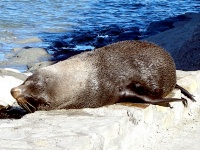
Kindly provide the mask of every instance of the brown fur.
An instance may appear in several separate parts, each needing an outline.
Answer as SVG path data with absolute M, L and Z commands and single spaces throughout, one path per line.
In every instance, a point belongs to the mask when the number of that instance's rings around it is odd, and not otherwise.
M 127 101 L 136 102 L 136 98 L 142 100 L 148 103 L 157 104 L 161 102 L 182 101 L 186 104 L 186 99 L 165 99 L 163 98 L 174 89 L 176 85 L 176 78 L 175 65 L 169 54 L 162 48 L 151 43 L 136 41 L 125 41 L 109 45 L 90 52 L 85 52 L 51 66 L 40 69 L 31 76 L 21 85 L 11 90 L 13 96 L 21 106 L 30 112 L 40 109 L 66 109 L 73 108 L 98 107 L 123 101 Z M 194 100 L 190 94 L 185 92 L 185 93 L 190 99 Z

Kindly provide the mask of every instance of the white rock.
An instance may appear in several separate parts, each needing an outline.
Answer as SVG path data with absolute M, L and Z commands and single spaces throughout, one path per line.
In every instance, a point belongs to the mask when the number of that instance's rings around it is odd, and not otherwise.
M 12 88 L 21 84 L 24 81 L 14 78 L 16 77 L 8 76 L 0 76 L 0 94 L 1 92 L 0 97 L 0 105 L 5 106 L 5 107 L 9 105 L 13 105 L 14 101 L 15 103 L 16 101 L 12 96 L 10 93 L 11 88 Z

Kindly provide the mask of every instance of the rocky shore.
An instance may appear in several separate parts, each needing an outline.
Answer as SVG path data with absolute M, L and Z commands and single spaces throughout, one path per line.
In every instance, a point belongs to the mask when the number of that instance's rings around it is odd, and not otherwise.
M 182 70 L 199 70 L 200 68 L 200 14 L 188 13 L 180 16 L 176 18 L 183 18 L 181 19 L 177 19 L 177 21 L 171 21 L 170 26 L 173 26 L 173 28 L 166 30 L 165 31 L 147 38 L 144 40 L 150 41 L 159 45 L 164 48 L 171 54 L 175 61 L 177 69 Z M 159 25 L 159 21 L 155 26 L 155 28 Z M 166 19 L 166 21 L 170 22 L 170 19 Z M 157 23 L 153 23 L 151 24 L 155 24 Z M 153 26 L 152 29 L 154 29 Z
M 165 19 L 161 21 L 153 22 L 147 27 L 146 31 L 142 31 L 138 28 L 134 27 L 123 27 L 116 25 L 112 25 L 103 27 L 92 31 L 88 30 L 81 30 L 60 34 L 62 35 L 47 35 L 40 38 L 36 37 L 30 37 L 32 38 L 16 41 L 19 47 L 13 48 L 11 52 L 6 55 L 6 60 L 0 62 L 0 68 L 6 68 L 11 67 L 23 71 L 32 70 L 32 71 L 40 67 L 50 65 L 58 61 L 66 59 L 72 56 L 87 50 L 90 50 L 120 41 L 127 40 L 145 40 L 150 41 L 159 45 L 166 49 L 170 53 L 174 59 L 178 70 L 200 70 L 200 56 L 199 58 L 200 50 L 200 20 L 200 13 L 187 13 L 185 14 Z M 45 48 L 41 47 L 30 47 L 34 43 L 38 44 L 42 42 L 47 43 L 51 45 Z
M 110 26 L 103 30 L 99 30 L 95 32 L 81 32 L 72 38 L 67 36 L 60 41 L 52 41 L 52 46 L 48 48 L 55 51 L 51 55 L 47 49 L 29 47 L 29 43 L 36 42 L 40 42 L 45 39 L 32 38 L 17 42 L 22 43 L 22 47 L 13 49 L 11 53 L 7 55 L 7 60 L 0 62 L 0 87 L 1 91 L 0 98 L 0 109 L 5 112 L 13 118 L 22 118 L 18 120 L 5 119 L 1 120 L 0 131 L 0 135 L 1 148 L 10 150 L 14 149 L 75 149 L 79 150 L 86 149 L 136 149 L 140 150 L 159 149 L 161 148 L 156 144 L 163 141 L 161 139 L 167 138 L 172 138 L 174 134 L 179 134 L 179 130 L 173 128 L 177 126 L 184 129 L 184 125 L 190 122 L 197 122 L 193 128 L 197 130 L 200 120 L 200 89 L 200 55 L 200 14 L 190 13 L 189 13 L 150 24 L 146 32 L 140 32 L 137 28 L 124 29 L 115 25 Z M 48 111 L 50 112 L 40 111 L 32 114 L 24 115 L 27 113 L 20 109 L 10 94 L 10 89 L 15 86 L 20 84 L 36 69 L 53 64 L 57 61 L 67 58 L 84 50 L 72 51 L 77 45 L 88 46 L 85 50 L 92 47 L 100 47 L 121 40 L 139 40 L 137 39 L 151 41 L 163 47 L 171 54 L 175 61 L 177 66 L 177 75 L 178 83 L 194 95 L 197 102 L 193 103 L 189 101 L 189 106 L 185 109 L 181 103 L 172 103 L 173 108 L 159 106 L 149 105 L 118 104 L 95 109 L 66 110 Z M 175 90 L 168 96 L 179 98 L 183 96 L 179 90 Z M 19 109 L 13 109 L 8 106 L 13 106 Z M 173 149 L 168 142 L 169 149 Z M 19 67 L 23 73 L 18 71 Z M 13 112 L 18 114 L 16 117 Z M 189 127 L 188 131 L 193 130 Z M 168 133 L 169 130 L 174 132 Z M 7 69 L 10 67 L 15 69 Z
M 80 109 L 45 111 L 38 111 L 32 114 L 27 114 L 21 110 L 8 110 L 7 113 L 14 118 L 22 118 L 17 120 L 7 119 L 1 119 L 0 130 L 0 148 L 8 150 L 17 149 L 44 149 L 61 150 L 65 149 L 88 150 L 114 150 L 126 150 L 130 149 L 147 150 L 157 150 L 161 149 L 166 150 L 173 149 L 175 146 L 177 150 L 187 150 L 188 147 L 194 150 L 198 150 L 199 146 L 199 142 L 200 108 L 200 71 L 190 71 L 186 72 L 182 71 L 177 71 L 178 84 L 185 88 L 194 95 L 197 102 L 192 102 L 188 100 L 188 107 L 184 107 L 181 102 L 175 102 L 170 104 L 172 108 L 155 105 L 125 103 L 117 104 L 94 109 L 90 108 Z M 1 85 L 1 89 L 5 89 L 1 95 L 4 101 L 0 105 L 11 105 L 15 101 L 6 94 L 13 85 L 18 84 L 23 81 L 24 75 L 9 70 L 5 75 L 1 75 L 0 82 L 4 81 L 5 85 Z M 179 90 L 174 90 L 168 97 L 180 98 L 183 96 Z M 10 112 L 18 113 L 17 116 L 10 114 Z M 18 76 L 17 79 L 11 76 L 11 72 L 13 76 Z M 8 81 L 12 82 L 8 85 Z

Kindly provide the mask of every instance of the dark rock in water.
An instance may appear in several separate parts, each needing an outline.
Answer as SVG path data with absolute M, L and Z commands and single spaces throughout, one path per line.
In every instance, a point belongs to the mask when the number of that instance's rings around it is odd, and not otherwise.
M 113 38 L 112 37 L 108 37 L 104 36 L 106 37 L 96 37 L 95 41 L 93 45 L 95 48 L 99 48 L 109 44 L 113 42 Z
M 130 28 L 125 28 L 124 31 L 125 32 L 123 32 L 116 37 L 115 42 L 127 40 L 137 40 L 140 38 L 138 37 L 142 35 L 141 34 L 139 30 L 139 28 L 133 27 L 128 27 Z
M 19 107 L 11 107 L 7 108 L 2 108 L 0 111 L 0 119 L 19 119 L 23 117 L 23 116 L 27 114 L 27 111 Z
M 68 44 L 66 42 L 62 41 L 54 41 L 53 43 L 53 47 L 56 47 L 57 49 L 65 47 L 68 47 Z
M 200 13 L 187 13 L 184 15 L 179 15 L 179 16 L 167 19 L 165 20 L 169 20 L 173 22 L 173 28 L 155 35 L 149 37 L 144 40 L 146 40 L 154 43 L 164 48 L 165 49 L 170 53 L 174 60 L 176 65 L 176 69 L 179 70 L 191 71 L 198 70 L 200 69 L 200 17 Z
M 166 31 L 167 30 L 173 28 L 173 21 L 168 20 L 164 20 L 162 21 L 158 21 L 150 23 L 150 24 L 147 28 L 146 34 L 149 35 L 154 35 L 160 32 Z
M 186 40 L 177 51 L 176 51 L 174 60 L 176 64 L 177 69 L 182 70 L 199 70 L 200 68 L 200 30 L 196 30 L 187 42 Z
M 93 33 L 87 32 L 84 32 L 80 33 L 74 37 L 73 38 L 71 42 L 76 44 L 80 44 L 88 42 L 92 42 L 97 35 Z
M 105 33 L 105 29 L 101 30 L 100 33 L 102 36 L 98 37 L 96 37 L 96 40 L 93 46 L 96 48 L 102 47 L 106 45 L 120 41 L 129 40 L 135 40 L 139 39 L 139 37 L 141 34 L 138 28 L 135 27 L 123 28 L 120 27 L 115 25 L 111 25 L 113 26 L 108 26 L 107 30 L 106 31 Z
M 90 46 L 95 48 L 99 48 L 115 42 L 127 40 L 135 40 L 139 39 L 140 33 L 139 28 L 133 27 L 121 27 L 117 25 L 113 24 L 114 25 L 105 26 L 101 28 L 96 28 L 92 30 L 84 30 L 82 29 L 70 32 L 67 32 L 66 35 L 60 36 L 56 37 L 58 38 L 53 37 L 50 39 L 56 39 L 53 41 L 49 41 L 53 44 L 47 48 L 53 53 L 54 58 L 53 61 L 58 60 L 63 60 L 80 53 L 84 51 L 86 49 L 78 49 L 78 51 L 76 47 L 77 45 L 81 48 L 81 46 Z M 48 38 L 52 37 L 51 36 L 50 37 L 48 33 Z M 45 40 L 48 41 L 47 37 Z M 56 35 L 51 35 L 54 36 L 58 36 Z
M 65 51 L 70 51 L 74 50 L 77 45 L 79 45 L 88 46 L 88 45 L 92 46 L 96 48 L 102 47 L 109 44 L 122 40 L 134 39 L 138 39 L 138 35 L 140 35 L 139 29 L 135 27 L 123 28 L 117 25 L 112 25 L 104 27 L 100 28 L 97 28 L 91 31 L 92 30 L 84 30 L 82 29 L 77 31 L 77 30 L 71 33 L 71 32 L 66 33 L 66 35 L 61 36 L 63 37 L 56 38 L 51 38 L 56 40 L 55 41 L 51 41 L 52 43 L 50 47 L 47 49 L 49 49 L 55 53 L 57 54 L 57 53 L 61 54 L 64 51 L 63 55 L 67 54 L 68 56 L 68 53 L 65 53 Z
M 105 44 L 106 46 L 105 38 L 101 37 L 97 37 L 95 42 L 94 45 L 96 48 L 103 47 Z
M 141 30 L 137 27 L 132 26 L 128 27 L 125 27 L 124 29 L 124 33 L 126 31 L 130 31 L 134 32 L 139 35 L 141 34 L 140 31 Z
M 100 33 L 103 35 L 114 36 L 118 35 L 124 31 L 123 28 L 119 27 L 121 26 L 115 25 L 109 25 L 111 26 L 104 27 L 103 30 L 102 29 Z
M 171 17 L 164 20 L 168 21 L 172 21 L 174 23 L 180 21 L 187 21 L 191 19 L 188 15 L 187 17 L 187 14 L 183 14 L 181 15 L 177 15 L 179 16 Z
M 62 39 L 59 39 L 51 42 L 51 46 L 48 47 L 48 50 L 50 50 L 54 52 L 55 53 L 59 52 L 57 53 L 59 53 L 63 51 L 65 49 L 71 49 L 75 47 L 76 45 L 70 42 L 66 42 Z
M 136 34 L 139 34 L 133 31 L 127 31 L 122 33 L 118 36 L 117 37 L 115 40 L 116 42 L 119 41 L 132 40 L 138 40 L 139 38 L 140 37 Z
M 164 20 L 158 21 L 157 21 L 150 23 L 148 27 L 147 28 L 146 33 L 145 31 L 146 36 L 149 36 L 154 35 L 167 30 L 174 28 L 176 26 L 175 23 L 180 22 L 187 21 L 191 18 L 190 17 L 184 14 L 185 15 L 179 15 L 175 17 L 171 17 Z
M 88 51 L 86 50 L 83 51 L 83 50 L 74 51 L 76 50 L 64 50 L 59 52 L 58 52 L 54 54 L 54 58 L 50 61 L 59 61 L 64 60 L 73 56 L 81 53 L 85 51 Z
M 139 40 L 165 31 L 182 25 L 191 18 L 191 15 L 185 14 L 184 15 L 180 15 L 175 17 L 168 18 L 164 20 L 153 22 L 148 26 L 146 31 L 145 31 L 141 34 L 140 29 L 131 25 L 123 27 L 116 24 L 114 24 L 107 26 L 86 30 L 88 29 L 83 29 L 77 30 L 70 32 L 68 32 L 62 36 L 58 36 L 58 38 L 51 38 L 56 40 L 52 41 L 52 46 L 48 48 L 53 51 L 54 55 L 54 62 L 57 58 L 57 60 L 61 60 L 66 59 L 74 55 L 81 53 L 84 49 L 80 49 L 82 45 L 83 46 L 89 46 L 97 48 L 99 48 L 115 42 L 127 40 Z M 79 47 L 78 52 L 76 46 L 78 45 Z

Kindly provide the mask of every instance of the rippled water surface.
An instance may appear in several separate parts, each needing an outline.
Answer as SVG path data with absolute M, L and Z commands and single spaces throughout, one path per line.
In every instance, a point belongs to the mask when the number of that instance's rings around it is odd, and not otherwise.
M 153 21 L 164 19 L 168 17 L 180 14 L 187 12 L 200 12 L 200 0 L 175 0 L 171 1 L 165 0 L 100 0 L 36 0 L 1 0 L 0 5 L 0 58 L 4 53 L 4 52 L 9 50 L 16 46 L 16 45 L 12 43 L 16 40 L 34 36 L 41 35 L 45 32 L 54 33 L 59 33 L 66 32 L 72 30 L 77 30 L 81 28 L 86 29 L 93 29 L 107 25 L 113 24 L 117 24 L 123 26 L 133 26 L 138 27 L 141 29 L 145 29 L 148 24 Z

